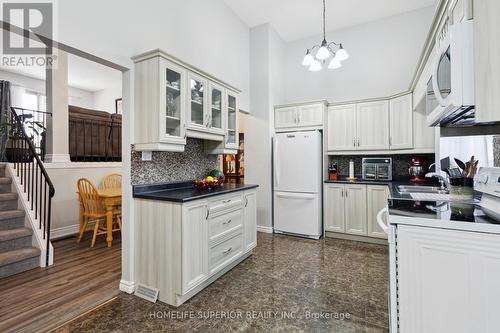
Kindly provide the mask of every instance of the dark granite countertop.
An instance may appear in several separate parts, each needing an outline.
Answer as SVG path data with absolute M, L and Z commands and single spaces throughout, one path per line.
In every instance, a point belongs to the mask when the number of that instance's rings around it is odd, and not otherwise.
M 390 198 L 393 199 L 409 200 L 411 201 L 415 200 L 408 194 L 404 193 L 400 193 L 396 188 L 400 185 L 404 185 L 409 186 L 414 185 L 419 186 L 423 185 L 430 186 L 439 186 L 439 184 L 430 180 L 428 183 L 422 184 L 416 184 L 409 181 L 409 177 L 394 177 L 394 179 L 390 181 L 376 180 L 365 180 L 359 175 L 356 180 L 348 180 L 346 176 L 341 176 L 336 180 L 325 180 L 324 183 L 330 183 L 353 184 L 376 185 L 385 185 L 389 187 L 390 193 Z
M 220 195 L 257 188 L 259 185 L 245 184 L 232 184 L 226 183 L 212 190 L 199 190 L 193 187 L 192 182 L 179 182 L 177 183 L 168 183 L 144 185 L 137 185 L 133 186 L 133 197 L 138 198 L 182 203 L 214 196 Z

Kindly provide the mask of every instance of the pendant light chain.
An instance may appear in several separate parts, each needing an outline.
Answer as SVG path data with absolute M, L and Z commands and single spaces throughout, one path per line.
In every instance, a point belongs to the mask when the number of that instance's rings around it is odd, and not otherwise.
M 349 55 L 345 49 L 343 48 L 342 43 L 336 43 L 334 42 L 328 43 L 326 39 L 326 0 L 323 0 L 323 39 L 321 43 L 310 48 L 306 49 L 306 54 L 301 65 L 309 67 L 309 70 L 314 72 L 322 70 L 323 64 L 325 64 L 327 59 L 332 58 L 329 62 L 328 69 L 336 69 L 342 67 L 341 62 L 349 58 Z M 318 50 L 315 56 L 310 53 L 317 48 Z M 331 45 L 334 45 L 335 50 L 331 48 Z
M 326 5 L 325 0 L 323 0 L 323 35 L 325 41 L 326 39 Z

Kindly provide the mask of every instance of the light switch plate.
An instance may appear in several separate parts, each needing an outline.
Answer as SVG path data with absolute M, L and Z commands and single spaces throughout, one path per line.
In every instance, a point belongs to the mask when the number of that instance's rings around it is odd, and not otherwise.
M 142 161 L 152 161 L 152 152 L 150 151 L 143 151 L 142 154 Z

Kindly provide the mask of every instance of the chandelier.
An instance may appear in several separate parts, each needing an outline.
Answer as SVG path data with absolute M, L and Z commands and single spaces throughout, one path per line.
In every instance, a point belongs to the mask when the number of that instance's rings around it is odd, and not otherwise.
M 326 40 L 326 7 L 325 0 L 323 0 L 323 40 L 320 45 L 315 45 L 307 50 L 301 65 L 309 67 L 309 71 L 320 71 L 323 69 L 323 65 L 325 65 L 328 58 L 332 57 L 327 68 L 332 69 L 336 69 L 342 67 L 342 63 L 341 62 L 349 58 L 349 54 L 343 47 L 341 43 L 337 43 L 333 42 L 328 43 Z M 317 48 L 319 48 L 315 56 L 310 53 Z

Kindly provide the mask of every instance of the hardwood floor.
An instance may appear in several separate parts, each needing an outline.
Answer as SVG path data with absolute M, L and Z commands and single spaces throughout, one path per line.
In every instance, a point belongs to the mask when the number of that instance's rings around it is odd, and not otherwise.
M 99 237 L 94 248 L 90 248 L 90 237 L 88 232 L 80 244 L 76 243 L 76 237 L 69 238 L 53 242 L 55 254 L 54 265 L 47 269 L 39 268 L 6 278 L 0 280 L 0 332 L 46 332 L 76 317 L 117 296 L 119 292 L 119 283 L 121 275 L 121 243 L 119 239 L 115 239 L 111 248 L 105 247 L 105 237 Z

